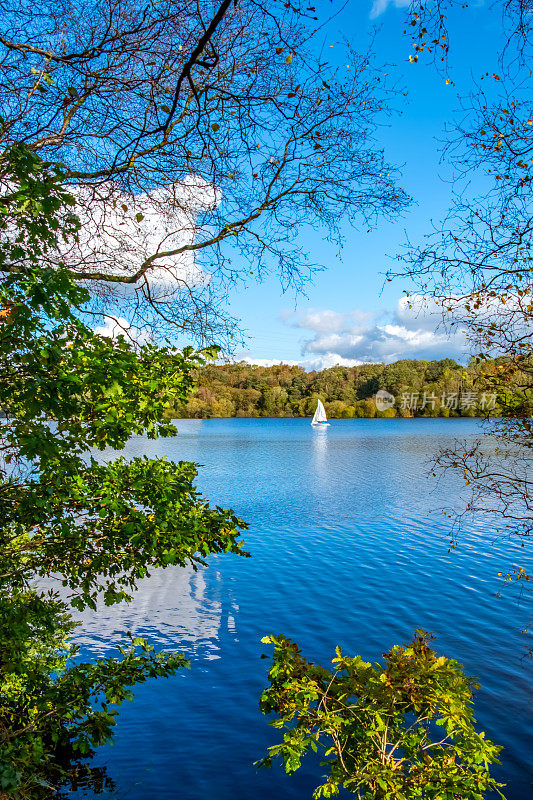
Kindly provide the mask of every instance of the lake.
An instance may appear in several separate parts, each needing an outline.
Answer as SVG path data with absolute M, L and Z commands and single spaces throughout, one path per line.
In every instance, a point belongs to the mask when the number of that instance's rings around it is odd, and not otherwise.
M 107 651 L 125 629 L 146 637 L 160 649 L 179 649 L 192 659 L 192 670 L 137 687 L 134 701 L 121 707 L 114 745 L 101 748 L 93 763 L 106 766 L 116 788 L 108 790 L 112 798 L 208 800 L 307 800 L 320 779 L 321 768 L 311 763 L 290 777 L 279 768 L 257 771 L 253 765 L 279 737 L 258 710 L 258 697 L 265 686 L 268 663 L 259 656 L 272 650 L 259 641 L 267 633 L 282 633 L 298 641 L 307 657 L 328 666 L 339 643 L 347 655 L 359 654 L 373 662 L 395 643 L 406 643 L 418 626 L 436 635 L 435 649 L 460 661 L 483 685 L 476 695 L 476 717 L 489 738 L 504 746 L 502 765 L 493 773 L 506 783 L 508 800 L 525 800 L 533 795 L 531 702 L 533 694 L 533 663 L 524 656 L 526 642 L 521 630 L 528 625 L 527 603 L 501 585 L 496 573 L 525 564 L 525 551 L 512 542 L 497 539 L 487 519 L 469 525 L 461 535 L 458 549 L 449 553 L 449 524 L 441 510 L 459 503 L 463 483 L 456 476 L 427 480 L 427 459 L 454 439 L 477 436 L 481 428 L 478 420 L 400 419 L 333 420 L 329 428 L 314 431 L 306 419 L 177 420 L 178 437 L 154 441 L 137 438 L 129 443 L 127 452 L 202 463 L 197 484 L 211 503 L 231 507 L 251 525 L 244 538 L 253 557 L 219 556 L 197 573 L 175 568 L 156 572 L 142 583 L 134 603 L 83 614 L 78 639 L 87 658 Z M 79 790 L 71 798 L 92 797 L 92 792 Z

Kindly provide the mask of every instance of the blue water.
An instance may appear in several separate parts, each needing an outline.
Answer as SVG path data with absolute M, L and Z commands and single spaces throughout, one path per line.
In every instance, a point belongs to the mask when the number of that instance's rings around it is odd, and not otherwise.
M 310 659 L 328 664 L 338 643 L 348 655 L 359 653 L 367 660 L 377 660 L 392 644 L 406 642 L 418 626 L 434 633 L 439 652 L 457 658 L 483 685 L 476 697 L 476 717 L 489 738 L 505 747 L 496 775 L 507 783 L 508 800 L 524 800 L 533 796 L 531 702 L 533 694 L 533 663 L 524 657 L 527 604 L 510 591 L 503 591 L 496 574 L 513 566 L 525 566 L 525 550 L 496 537 L 487 518 L 463 531 L 458 549 L 449 554 L 448 523 L 439 509 L 459 503 L 461 483 L 451 476 L 439 482 L 427 479 L 427 458 L 454 439 L 475 436 L 481 428 L 476 420 L 337 420 L 324 430 L 312 430 L 308 420 L 237 420 L 178 421 L 178 437 L 160 441 L 132 440 L 129 454 L 162 455 L 201 463 L 199 486 L 212 503 L 231 507 L 251 524 L 245 540 L 253 558 L 212 557 L 208 568 L 195 573 L 174 568 L 156 572 L 141 585 L 134 604 L 84 614 L 79 639 L 85 655 L 100 654 L 126 629 L 145 636 L 161 649 L 179 649 L 192 658 L 192 670 L 138 687 L 134 702 L 121 708 L 114 746 L 101 748 L 94 763 L 105 765 L 116 785 L 110 796 L 125 799 L 236 800 L 309 799 L 322 771 L 311 763 L 290 778 L 279 768 L 257 771 L 253 765 L 279 737 L 258 710 L 258 698 L 265 685 L 268 662 L 259 658 L 268 648 L 259 641 L 264 634 L 281 632 L 295 639 Z

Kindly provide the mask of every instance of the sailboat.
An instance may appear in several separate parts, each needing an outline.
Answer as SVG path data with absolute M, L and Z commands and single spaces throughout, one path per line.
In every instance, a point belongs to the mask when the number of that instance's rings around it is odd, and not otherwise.
M 324 406 L 321 400 L 318 399 L 317 407 L 312 420 L 311 425 L 317 427 L 324 427 L 329 426 Z

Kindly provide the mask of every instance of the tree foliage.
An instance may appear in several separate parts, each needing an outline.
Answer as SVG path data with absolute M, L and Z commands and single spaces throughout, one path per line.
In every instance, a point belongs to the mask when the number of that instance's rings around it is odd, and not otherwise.
M 287 774 L 298 770 L 304 757 L 313 751 L 324 756 L 321 766 L 326 767 L 326 781 L 315 789 L 314 797 L 333 797 L 343 787 L 362 800 L 440 800 L 455 798 L 483 800 L 487 792 L 500 791 L 502 785 L 490 776 L 489 766 L 496 762 L 500 748 L 475 729 L 471 695 L 477 684 L 465 675 L 462 666 L 453 659 L 438 655 L 429 645 L 431 637 L 419 629 L 408 646 L 395 646 L 383 656 L 384 664 L 365 663 L 360 656 L 346 657 L 337 646 L 332 670 L 312 663 L 305 658 L 296 644 L 283 636 L 267 636 L 262 641 L 274 645 L 273 661 L 269 673 L 269 685 L 260 698 L 261 711 L 277 716 L 270 724 L 283 732 L 283 741 L 269 748 L 269 754 L 258 763 L 269 768 L 277 760 L 282 760 Z
M 59 264 L 54 268 L 42 263 L 42 253 L 57 247 L 58 239 L 76 236 L 80 223 L 72 216 L 70 229 L 65 226 L 65 208 L 74 202 L 56 181 L 61 168 L 43 162 L 22 145 L 8 151 L 13 165 L 10 194 L 2 198 L 0 228 L 16 223 L 17 237 L 4 237 L 1 248 L 3 263 L 24 262 L 24 269 L 10 269 L 0 284 L 0 407 L 4 413 L 0 444 L 0 628 L 2 642 L 0 702 L 0 788 L 15 798 L 47 796 L 71 771 L 69 757 L 82 756 L 111 737 L 117 705 L 132 696 L 129 687 L 150 677 L 171 674 L 187 660 L 177 653 L 156 654 L 141 638 L 124 643 L 117 656 L 81 664 L 69 637 L 75 627 L 68 609 L 129 600 L 138 580 L 156 567 L 190 564 L 196 569 L 210 553 L 243 553 L 240 531 L 246 525 L 231 511 L 210 507 L 194 488 L 195 464 L 137 457 L 129 461 L 98 452 L 110 448 L 121 450 L 132 435 L 169 436 L 176 432 L 164 416 L 170 405 L 183 402 L 192 384 L 191 370 L 204 362 L 209 354 L 147 344 L 136 348 L 129 342 L 98 336 L 80 318 L 80 310 L 90 297 L 87 290 L 74 282 L 71 272 Z M 61 593 L 43 588 L 42 577 L 63 587 Z

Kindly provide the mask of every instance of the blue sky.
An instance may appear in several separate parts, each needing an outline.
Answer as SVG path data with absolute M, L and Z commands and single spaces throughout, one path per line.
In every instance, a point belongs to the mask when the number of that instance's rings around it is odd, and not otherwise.
M 435 314 L 409 312 L 401 300 L 403 290 L 413 288 L 400 279 L 383 287 L 383 273 L 394 264 L 391 259 L 401 250 L 407 236 L 417 243 L 444 217 L 452 196 L 451 168 L 440 162 L 445 125 L 460 116 L 458 96 L 472 91 L 472 78 L 497 69 L 496 51 L 502 34 L 499 16 L 480 2 L 450 18 L 452 44 L 449 75 L 454 83 L 446 84 L 446 75 L 436 70 L 428 57 L 410 65 L 409 54 L 413 52 L 410 39 L 405 35 L 405 0 L 350 0 L 344 9 L 323 31 L 326 47 L 339 41 L 341 31 L 355 48 L 364 48 L 372 31 L 377 28 L 374 50 L 378 61 L 398 65 L 389 71 L 407 88 L 408 98 L 397 98 L 399 112 L 377 136 L 389 161 L 402 166 L 401 186 L 415 199 L 411 208 L 394 223 L 382 222 L 370 233 L 345 226 L 342 258 L 317 232 L 301 232 L 316 261 L 325 267 L 306 288 L 306 295 L 283 294 L 278 281 L 273 278 L 235 290 L 230 298 L 230 311 L 240 319 L 249 337 L 246 347 L 235 354 L 260 364 L 269 360 L 302 363 L 309 368 L 364 361 L 391 361 L 401 357 L 422 358 L 460 357 L 465 347 L 461 335 L 452 340 L 441 330 L 435 331 L 438 321 Z

